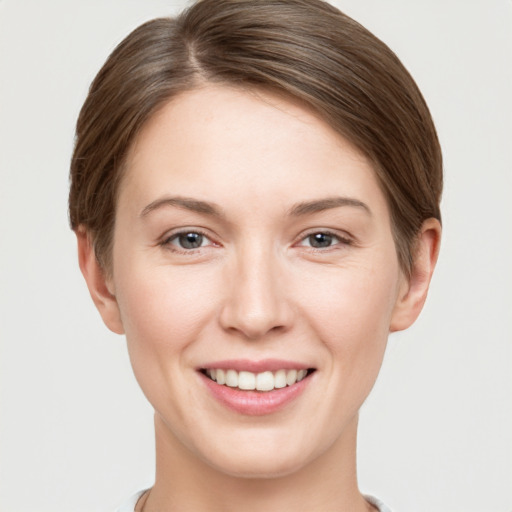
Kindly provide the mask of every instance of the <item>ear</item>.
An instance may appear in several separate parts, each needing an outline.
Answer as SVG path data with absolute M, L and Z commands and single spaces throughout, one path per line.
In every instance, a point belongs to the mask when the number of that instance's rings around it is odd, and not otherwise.
M 75 232 L 77 237 L 79 265 L 82 273 L 86 281 L 91 297 L 99 312 L 106 326 L 112 331 L 118 334 L 124 334 L 119 307 L 114 293 L 112 280 L 107 278 L 105 272 L 97 260 L 93 245 L 88 232 L 81 225 Z
M 413 260 L 413 265 L 411 271 L 411 275 L 408 280 L 404 275 L 392 317 L 390 327 L 390 332 L 400 331 L 406 329 L 413 324 L 419 315 L 425 302 L 433 272 L 438 258 L 441 235 L 441 226 L 439 220 L 432 218 L 428 218 L 423 224 L 417 238 L 414 249 Z

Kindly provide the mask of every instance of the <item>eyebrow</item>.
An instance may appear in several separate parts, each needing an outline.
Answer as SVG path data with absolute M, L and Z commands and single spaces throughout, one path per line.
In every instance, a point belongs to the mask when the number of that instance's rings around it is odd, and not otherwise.
M 336 196 L 337 197 L 332 197 L 298 203 L 289 210 L 289 216 L 299 216 L 316 213 L 335 208 L 348 206 L 349 207 L 354 207 L 362 209 L 372 216 L 372 213 L 368 205 L 358 199 L 346 197 Z
M 186 197 L 176 196 L 172 197 L 165 197 L 154 201 L 144 207 L 139 216 L 144 217 L 153 211 L 168 206 L 172 206 L 219 218 L 223 218 L 224 215 L 219 207 L 213 203 L 208 202 Z
M 192 198 L 177 196 L 165 197 L 154 201 L 144 207 L 140 214 L 141 219 L 153 211 L 168 206 L 176 207 L 192 211 L 198 213 L 219 218 L 226 218 L 220 207 L 213 203 Z M 357 199 L 338 196 L 297 203 L 288 210 L 288 216 L 300 216 L 317 213 L 327 210 L 340 207 L 354 207 L 362 209 L 371 215 L 371 210 L 365 203 Z

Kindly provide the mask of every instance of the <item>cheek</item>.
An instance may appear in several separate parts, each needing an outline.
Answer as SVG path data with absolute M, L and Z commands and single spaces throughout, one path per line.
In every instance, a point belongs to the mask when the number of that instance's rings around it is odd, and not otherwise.
M 373 388 L 381 367 L 387 343 L 390 321 L 394 303 L 394 281 L 387 276 L 382 277 L 371 272 L 353 273 L 338 280 L 336 291 L 316 295 L 318 310 L 324 313 L 312 319 L 330 356 L 327 376 L 330 383 L 328 392 L 332 405 L 327 422 L 333 426 L 331 439 L 335 439 L 341 430 L 340 425 L 346 425 L 357 413 Z
M 334 269 L 330 277 L 325 279 L 316 279 L 310 283 L 304 296 L 304 302 L 310 324 L 314 326 L 322 341 L 333 357 L 333 363 L 341 364 L 348 373 L 358 367 L 358 363 L 379 368 L 387 341 L 392 312 L 396 301 L 398 269 L 391 258 L 389 265 L 360 266 L 352 269 Z M 323 283 L 322 287 L 317 285 Z
M 126 273 L 119 272 L 116 292 L 126 335 L 128 352 L 135 378 L 146 397 L 157 411 L 169 411 L 170 417 L 182 417 L 183 413 L 176 398 L 186 396 L 190 391 L 186 384 L 186 378 L 190 369 L 189 347 L 193 347 L 213 311 L 210 289 L 206 282 L 198 277 L 190 276 L 185 272 L 173 272 L 171 267 L 139 267 L 135 264 L 126 263 Z M 193 400 L 190 396 L 188 403 Z
M 118 275 L 120 286 L 115 287 L 131 358 L 135 370 L 140 358 L 149 363 L 149 359 L 180 362 L 179 358 L 186 357 L 185 348 L 195 340 L 212 314 L 213 305 L 210 280 L 201 278 L 201 272 L 191 273 L 180 271 L 173 271 L 172 267 L 159 267 L 140 269 L 135 265 L 131 266 L 127 265 L 128 272 Z M 168 357 L 177 354 L 179 359 Z

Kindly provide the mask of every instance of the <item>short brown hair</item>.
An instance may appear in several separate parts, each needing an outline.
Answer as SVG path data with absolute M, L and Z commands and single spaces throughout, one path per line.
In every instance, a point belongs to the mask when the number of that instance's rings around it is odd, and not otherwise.
M 406 274 L 410 274 L 415 239 L 423 221 L 431 217 L 441 220 L 439 206 L 442 188 L 442 156 L 434 125 L 427 106 L 415 82 L 396 56 L 386 45 L 359 24 L 329 4 L 320 0 L 200 0 L 176 18 L 163 18 L 150 21 L 137 28 L 118 45 L 93 81 L 77 122 L 76 139 L 70 174 L 69 216 L 72 229 L 84 226 L 92 236 L 97 259 L 107 272 L 111 269 L 111 247 L 115 222 L 116 198 L 127 152 L 143 125 L 160 107 L 178 94 L 205 82 L 265 88 L 302 100 L 335 130 L 351 142 L 371 161 L 389 206 L 399 263 Z

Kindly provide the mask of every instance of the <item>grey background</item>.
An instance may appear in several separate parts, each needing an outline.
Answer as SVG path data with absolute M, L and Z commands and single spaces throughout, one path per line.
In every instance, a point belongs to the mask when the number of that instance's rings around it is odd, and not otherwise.
M 416 325 L 407 332 L 392 336 L 381 376 L 361 415 L 359 475 L 361 489 L 379 496 L 398 512 L 511 512 L 512 452 L 512 271 L 511 201 L 512 189 L 512 3 L 508 0 L 342 0 L 334 3 L 375 33 L 396 52 L 415 77 L 430 106 L 439 132 L 445 155 L 444 236 L 440 260 L 426 308 Z M 68 230 L 66 213 L 68 165 L 73 141 L 74 124 L 89 83 L 113 47 L 134 27 L 149 18 L 170 14 L 186 4 L 182 1 L 144 0 L 78 1 L 2 0 L 0 8 L 0 511 L 112 511 L 118 502 L 151 481 L 154 457 L 151 411 L 132 376 L 123 338 L 106 331 L 90 299 L 76 263 L 74 235 Z

